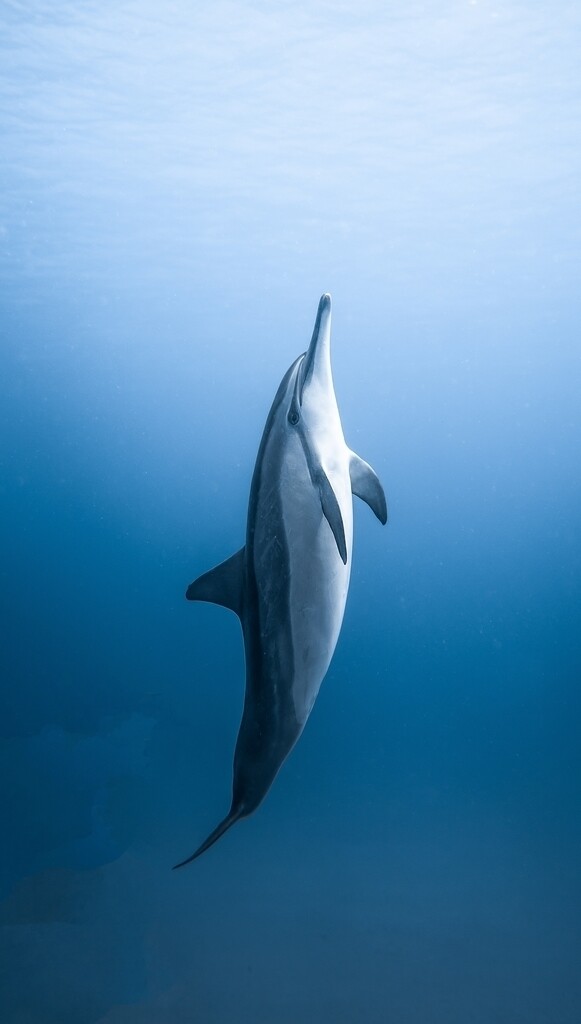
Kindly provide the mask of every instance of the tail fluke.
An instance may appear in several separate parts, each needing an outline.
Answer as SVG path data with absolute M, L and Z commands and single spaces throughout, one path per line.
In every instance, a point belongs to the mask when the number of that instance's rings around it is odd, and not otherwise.
M 174 866 L 174 870 L 189 864 L 211 847 L 233 824 L 243 816 L 243 812 L 240 808 L 235 810 L 231 810 L 228 815 L 212 832 L 191 856 Z

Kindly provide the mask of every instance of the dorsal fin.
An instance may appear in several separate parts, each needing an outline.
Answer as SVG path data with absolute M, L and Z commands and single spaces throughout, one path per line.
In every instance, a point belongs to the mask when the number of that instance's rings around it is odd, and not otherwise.
M 382 524 L 387 523 L 387 505 L 384 490 L 373 468 L 355 453 L 351 452 L 349 466 L 352 492 L 368 504 Z
M 218 604 L 231 610 L 241 617 L 242 613 L 245 557 L 244 547 L 228 559 L 199 577 L 190 584 L 186 592 L 186 599 L 193 601 L 203 601 Z

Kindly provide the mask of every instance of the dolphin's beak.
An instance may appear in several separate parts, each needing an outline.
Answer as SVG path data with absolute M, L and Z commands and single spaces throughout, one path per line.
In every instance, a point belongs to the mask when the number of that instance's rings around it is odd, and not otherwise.
M 325 292 L 320 300 L 311 341 L 301 367 L 300 400 L 302 405 L 304 391 L 312 379 L 317 379 L 323 386 L 331 376 L 330 351 L 331 308 L 331 296 Z

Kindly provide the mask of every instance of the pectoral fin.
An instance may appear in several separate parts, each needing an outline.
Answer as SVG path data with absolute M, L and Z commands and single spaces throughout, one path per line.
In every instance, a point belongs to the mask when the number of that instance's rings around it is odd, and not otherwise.
M 214 568 L 199 577 L 190 584 L 186 592 L 186 599 L 214 603 L 230 609 L 241 617 L 242 611 L 242 602 L 244 575 L 245 547 Z
M 376 474 L 370 465 L 353 452 L 351 452 L 350 463 L 350 475 L 352 492 L 368 504 L 382 524 L 387 523 L 387 505 L 384 490 Z
M 323 513 L 329 524 L 333 533 L 339 553 L 344 564 L 347 564 L 347 551 L 344 526 L 340 507 L 330 482 L 323 470 L 320 467 L 317 476 L 317 481 L 321 503 Z

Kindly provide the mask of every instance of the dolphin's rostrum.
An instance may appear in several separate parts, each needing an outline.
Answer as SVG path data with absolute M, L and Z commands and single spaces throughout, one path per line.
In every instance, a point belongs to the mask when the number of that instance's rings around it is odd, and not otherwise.
M 346 446 L 333 385 L 330 356 L 331 299 L 327 293 L 321 297 L 309 350 L 294 362 L 280 383 L 262 435 L 251 486 L 245 547 L 188 586 L 187 599 L 218 603 L 237 613 L 242 624 L 246 663 L 246 687 L 243 714 L 234 756 L 232 804 L 227 816 L 191 856 L 175 867 L 182 867 L 206 851 L 233 823 L 253 812 L 264 798 L 282 764 L 302 732 L 334 653 L 342 622 L 350 577 L 353 527 L 352 492 L 367 502 L 382 523 L 388 521 L 384 491 L 372 468 Z

